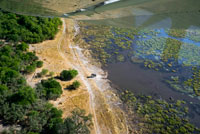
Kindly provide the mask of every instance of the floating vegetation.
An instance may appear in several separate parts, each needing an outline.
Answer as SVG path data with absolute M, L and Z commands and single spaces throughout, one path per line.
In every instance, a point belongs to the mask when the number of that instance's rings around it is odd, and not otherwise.
M 185 85 L 193 88 L 194 91 L 197 96 L 200 96 L 200 68 L 194 67 L 193 67 L 192 71 L 193 69 L 193 73 L 192 78 L 189 79 L 184 82 Z
M 171 78 L 164 81 L 168 84 L 169 84 L 170 87 L 175 90 L 181 93 L 184 93 L 192 97 L 196 96 L 194 93 L 192 88 L 186 87 L 178 76 L 171 76 Z
M 187 78 L 189 77 L 188 75 L 184 77 L 182 76 L 171 76 L 171 78 L 164 81 L 171 87 L 171 88 L 181 93 L 184 93 L 193 98 L 195 97 L 199 99 L 200 99 L 200 69 L 196 67 L 193 67 L 193 73 L 191 78 Z
M 148 57 L 151 58 L 151 57 L 155 59 L 159 60 L 163 50 L 164 50 L 166 39 L 167 38 L 161 38 L 163 37 L 157 38 L 158 37 L 154 37 L 148 40 L 143 40 L 141 39 L 140 41 L 140 39 L 136 41 L 136 45 L 135 52 L 136 50 L 135 56 L 139 56 L 137 57 L 142 56 L 148 58 Z M 156 57 L 157 55 L 157 59 Z
M 185 43 L 183 44 L 182 45 L 179 52 L 179 63 L 181 63 L 185 66 L 191 66 L 195 65 L 196 66 L 200 65 L 200 47 L 196 45 L 192 44 Z
M 166 45 L 164 51 L 163 49 L 162 60 L 166 62 L 170 60 L 170 59 L 177 60 L 178 60 L 179 51 L 182 43 L 180 41 L 173 39 L 168 38 L 166 42 Z
M 105 64 L 109 62 L 115 62 L 120 61 L 120 62 L 124 61 L 125 58 L 122 52 L 126 50 L 131 50 L 132 48 L 133 42 L 135 38 L 134 36 L 137 34 L 137 30 L 136 29 L 120 28 L 113 27 L 100 25 L 94 25 L 90 24 L 80 23 L 81 27 L 82 38 L 89 44 L 87 48 L 92 50 L 92 55 L 98 60 L 102 63 Z
M 117 56 L 117 61 L 122 62 L 126 59 L 125 58 L 122 54 Z
M 184 38 L 186 34 L 186 30 L 184 29 L 170 29 L 168 35 L 173 36 L 171 37 Z
M 133 93 L 126 90 L 121 94 L 121 98 L 122 100 L 126 105 L 128 110 L 131 114 L 130 116 L 130 120 L 133 121 L 134 133 L 144 134 L 183 134 L 200 133 L 200 129 L 189 123 L 188 116 L 188 107 L 185 107 L 185 102 L 180 100 L 168 102 L 165 101 L 160 99 L 155 99 L 150 96 L 146 96 L 142 95 L 136 96 Z
M 188 30 L 187 29 L 187 33 L 186 37 L 187 37 L 192 40 L 198 42 L 200 42 L 200 29 L 198 28 L 194 28 L 196 29 Z
M 157 71 L 159 71 L 162 67 L 163 65 L 160 63 L 153 62 L 152 60 L 147 60 L 144 62 L 144 66 L 148 68 L 153 69 Z

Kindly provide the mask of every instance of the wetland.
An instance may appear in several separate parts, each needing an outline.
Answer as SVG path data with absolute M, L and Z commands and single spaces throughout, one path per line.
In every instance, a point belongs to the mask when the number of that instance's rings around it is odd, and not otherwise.
M 150 101 L 161 101 L 173 107 L 177 110 L 173 104 L 183 100 L 185 109 L 187 109 L 183 116 L 180 116 L 180 120 L 186 119 L 188 123 L 195 125 L 196 127 L 200 127 L 199 121 L 200 119 L 200 75 L 199 76 L 200 68 L 199 69 L 200 62 L 199 58 L 200 46 L 200 30 L 191 28 L 189 29 L 166 29 L 162 28 L 158 29 L 146 28 L 147 29 L 131 28 L 122 28 L 110 26 L 90 24 L 81 22 L 80 27 L 81 34 L 76 38 L 83 38 L 85 42 L 81 47 L 89 49 L 93 57 L 94 58 L 101 63 L 103 69 L 108 72 L 108 78 L 111 82 L 114 88 L 118 90 L 120 94 L 126 92 L 129 94 L 133 93 L 135 98 L 140 98 L 140 100 L 137 104 L 143 105 L 146 100 L 145 98 L 150 96 Z M 163 128 L 169 133 L 199 133 L 198 129 L 192 132 L 186 132 L 184 129 L 188 126 L 183 126 L 182 130 L 175 132 L 173 128 Z M 146 133 L 164 133 L 163 129 L 154 132 L 152 127 L 152 131 Z M 131 111 L 137 114 L 136 106 L 133 106 Z M 160 121 L 161 126 L 166 123 Z M 151 112 L 147 112 L 148 118 Z M 140 129 L 137 131 L 146 131 Z M 135 100 L 131 103 L 135 104 Z M 147 124 L 143 122 L 142 125 Z M 148 124 L 146 128 L 149 128 Z M 180 108 L 178 111 L 181 112 Z M 129 110 L 131 109 L 127 106 Z M 154 117 L 151 117 L 152 120 Z

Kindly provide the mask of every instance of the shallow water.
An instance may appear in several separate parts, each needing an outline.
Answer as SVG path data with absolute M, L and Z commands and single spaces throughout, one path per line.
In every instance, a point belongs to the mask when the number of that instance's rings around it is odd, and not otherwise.
M 108 71 L 108 79 L 112 81 L 114 87 L 122 91 L 124 90 L 128 90 L 132 91 L 137 95 L 141 94 L 150 95 L 156 98 L 166 99 L 164 100 L 170 101 L 170 99 L 179 100 L 185 100 L 190 108 L 194 107 L 190 104 L 191 102 L 194 104 L 199 104 L 199 100 L 195 98 L 192 98 L 185 94 L 176 91 L 169 87 L 164 81 L 164 80 L 172 75 L 174 75 L 173 73 L 159 72 L 152 70 L 146 69 L 142 67 L 138 64 L 133 64 L 129 62 L 124 62 L 126 63 L 112 63 L 107 65 L 104 69 Z M 191 122 L 200 127 L 200 123 L 199 122 L 200 118 L 200 114 L 198 113 L 193 109 L 190 112 Z

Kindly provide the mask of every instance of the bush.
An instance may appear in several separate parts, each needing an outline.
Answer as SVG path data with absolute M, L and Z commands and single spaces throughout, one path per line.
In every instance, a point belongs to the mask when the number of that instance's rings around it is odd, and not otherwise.
M 58 131 L 58 134 L 90 134 L 90 128 L 92 125 L 92 115 L 86 115 L 85 111 L 77 108 L 72 111 L 72 116 L 66 118 L 64 122 Z
M 48 69 L 42 69 L 42 70 L 41 74 L 44 75 L 46 75 L 48 73 Z
M 38 67 L 36 68 L 41 68 L 43 65 L 43 61 L 37 61 L 36 66 Z
M 25 72 L 25 73 L 29 73 L 27 74 L 32 73 L 36 70 L 36 66 L 34 65 L 30 65 L 26 67 Z
M 49 76 L 51 76 L 51 78 L 54 74 L 54 72 L 49 72 Z
M 78 71 L 73 69 L 71 70 L 63 70 L 60 75 L 61 80 L 68 81 L 66 80 L 71 80 L 72 79 L 78 75 Z
M 60 84 L 60 83 L 55 80 L 51 78 L 47 80 L 43 80 L 41 81 L 42 89 L 37 89 L 39 90 L 43 90 L 44 95 L 47 100 L 59 98 L 62 93 L 62 88 Z
M 68 89 L 74 89 L 72 90 L 79 88 L 81 84 L 80 83 L 79 81 L 75 81 L 72 83 L 73 84 L 69 86 Z
M 33 104 L 31 103 L 35 102 L 36 98 L 36 96 L 35 92 L 32 88 L 27 86 L 28 87 L 25 87 L 21 89 L 19 89 L 19 91 L 15 94 L 12 96 L 12 101 L 23 105 L 29 104 Z
M 27 51 L 28 47 L 29 48 L 28 44 L 27 44 L 23 42 L 20 44 L 19 44 L 16 46 L 17 50 L 26 51 Z

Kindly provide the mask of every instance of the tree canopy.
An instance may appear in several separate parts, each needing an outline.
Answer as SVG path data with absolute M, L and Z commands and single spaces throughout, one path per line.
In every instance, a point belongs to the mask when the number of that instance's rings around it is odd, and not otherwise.
M 5 11 L 0 11 L 0 38 L 3 39 L 10 41 L 15 41 L 13 42 L 19 41 L 23 41 L 27 43 L 36 43 L 41 42 L 48 39 L 53 39 L 58 31 L 58 25 L 59 27 L 62 23 L 62 21 L 60 19 L 56 18 L 44 18 L 28 16 L 18 15 L 13 13 L 3 12 Z
M 69 70 L 63 70 L 60 75 L 60 78 L 65 81 L 70 80 L 77 76 L 78 75 L 78 71 L 73 69 Z

